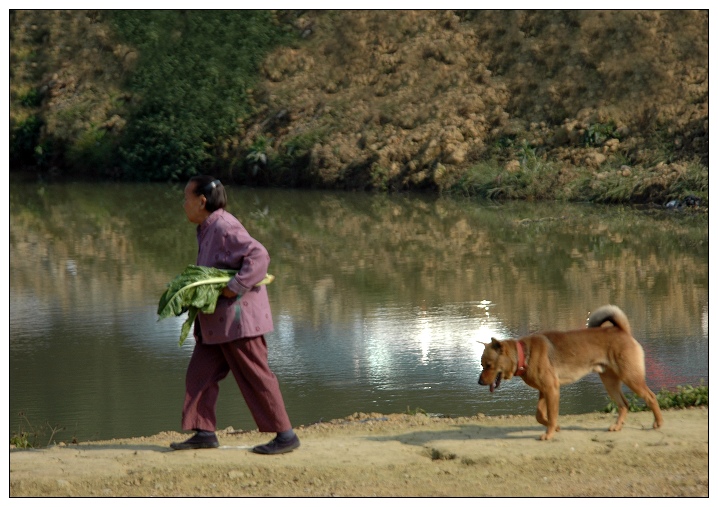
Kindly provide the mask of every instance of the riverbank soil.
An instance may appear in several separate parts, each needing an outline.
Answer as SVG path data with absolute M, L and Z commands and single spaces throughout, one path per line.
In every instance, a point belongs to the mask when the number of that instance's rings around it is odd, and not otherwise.
M 153 145 L 133 156 L 158 163 L 137 163 L 113 151 L 114 146 L 134 145 L 130 132 L 146 135 L 144 121 L 154 125 L 153 143 L 203 151 L 216 176 L 239 184 L 348 189 L 451 191 L 461 195 L 472 192 L 498 199 L 519 198 L 666 204 L 673 199 L 689 207 L 708 201 L 708 10 L 673 9 L 483 10 L 273 10 L 273 23 L 299 36 L 293 43 L 277 47 L 262 60 L 256 74 L 233 78 L 222 74 L 224 44 L 255 46 L 251 40 L 225 40 L 223 33 L 197 50 L 211 63 L 181 72 L 173 51 L 192 44 L 192 26 L 206 26 L 197 13 L 131 16 L 139 28 L 152 22 L 154 36 L 163 39 L 164 24 L 174 26 L 155 54 L 121 37 L 111 14 L 100 10 L 17 9 L 10 15 L 10 98 L 12 159 L 61 173 L 123 178 L 128 166 L 142 166 L 143 174 L 130 172 L 140 179 L 184 178 L 176 165 L 157 172 L 149 166 L 165 164 Z M 197 118 L 171 96 L 183 87 L 202 86 L 198 96 L 211 103 L 217 73 L 226 87 L 252 81 L 252 87 L 233 90 L 234 96 L 247 96 L 248 117 L 236 119 L 236 130 L 179 137 Z M 134 114 L 151 102 L 166 116 L 185 117 L 183 131 Z M 157 75 L 168 76 L 163 90 L 144 91 L 131 87 Z
M 651 412 L 630 413 L 622 432 L 606 431 L 616 416 L 600 413 L 559 416 L 562 429 L 551 442 L 539 441 L 542 429 L 531 416 L 436 418 L 421 414 L 356 414 L 344 419 L 319 423 L 296 429 L 303 445 L 292 453 L 275 456 L 258 455 L 250 452 L 251 446 L 266 442 L 270 435 L 226 429 L 218 433 L 221 448 L 195 451 L 171 451 L 169 443 L 187 438 L 185 434 L 169 432 L 147 437 L 55 446 L 39 450 L 12 450 L 10 454 L 10 496 L 149 497 L 153 496 L 352 497 L 463 497 L 484 496 L 517 497 L 708 497 L 708 408 L 664 411 L 664 427 L 653 431 Z

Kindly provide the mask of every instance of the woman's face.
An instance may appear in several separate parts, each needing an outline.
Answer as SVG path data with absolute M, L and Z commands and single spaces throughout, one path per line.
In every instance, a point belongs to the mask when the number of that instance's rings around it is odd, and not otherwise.
M 184 198 L 183 207 L 189 221 L 193 223 L 200 224 L 211 214 L 205 209 L 206 199 L 204 195 L 197 195 L 193 192 L 196 186 L 196 182 L 192 181 L 186 185 L 184 192 Z

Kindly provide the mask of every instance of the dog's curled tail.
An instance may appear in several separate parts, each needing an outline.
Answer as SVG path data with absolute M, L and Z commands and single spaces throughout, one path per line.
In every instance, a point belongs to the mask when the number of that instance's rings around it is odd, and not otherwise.
M 628 320 L 625 314 L 621 309 L 614 305 L 605 305 L 592 312 L 588 319 L 587 327 L 599 327 L 606 322 L 610 322 L 630 335 L 631 331 Z

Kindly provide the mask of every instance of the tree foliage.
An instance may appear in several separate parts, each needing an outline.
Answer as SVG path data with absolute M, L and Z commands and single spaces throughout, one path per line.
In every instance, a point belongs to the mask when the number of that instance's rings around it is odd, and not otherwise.
M 134 97 L 130 121 L 120 146 L 121 164 L 124 176 L 139 180 L 171 180 L 182 179 L 195 174 L 211 163 L 213 144 L 234 132 L 238 120 L 248 115 L 252 109 L 249 91 L 265 53 L 275 45 L 287 42 L 292 36 L 291 32 L 284 30 L 271 11 L 225 10 L 192 11 L 174 10 L 129 11 L 113 11 L 111 21 L 119 36 L 138 49 L 140 56 L 135 69 L 129 77 L 127 85 Z

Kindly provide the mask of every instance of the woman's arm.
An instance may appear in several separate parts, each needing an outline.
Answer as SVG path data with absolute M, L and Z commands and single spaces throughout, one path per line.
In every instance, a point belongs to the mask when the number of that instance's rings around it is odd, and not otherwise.
M 269 254 L 264 246 L 245 232 L 240 234 L 231 235 L 227 238 L 226 245 L 229 255 L 235 266 L 242 265 L 238 272 L 232 279 L 222 293 L 227 297 L 235 297 L 241 295 L 250 290 L 257 284 L 263 280 L 267 273 L 270 261 Z

